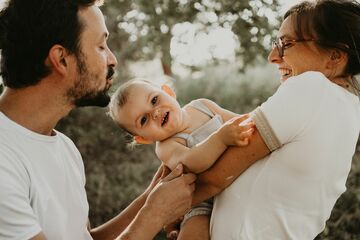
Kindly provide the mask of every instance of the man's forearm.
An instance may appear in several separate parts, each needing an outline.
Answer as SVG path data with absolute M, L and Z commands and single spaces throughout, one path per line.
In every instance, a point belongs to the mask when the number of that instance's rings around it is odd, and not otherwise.
M 158 222 L 156 216 L 154 216 L 154 212 L 150 210 L 146 207 L 143 207 L 138 213 L 131 224 L 130 224 L 116 240 L 152 240 L 156 235 L 162 228 L 162 224 L 159 220 Z
M 252 136 L 251 136 L 249 145 L 245 147 L 229 147 L 224 153 L 210 169 L 198 175 L 196 183 L 196 189 L 193 200 L 193 204 L 196 204 L 216 195 L 228 186 L 242 173 L 255 162 L 269 154 L 270 152 L 266 145 L 257 131 L 256 130 Z
M 146 194 L 142 194 L 129 205 L 128 207 L 115 217 L 102 225 L 91 230 L 90 232 L 94 240 L 98 239 L 105 240 L 109 239 L 113 240 L 123 232 L 133 220 L 143 206 L 146 200 Z

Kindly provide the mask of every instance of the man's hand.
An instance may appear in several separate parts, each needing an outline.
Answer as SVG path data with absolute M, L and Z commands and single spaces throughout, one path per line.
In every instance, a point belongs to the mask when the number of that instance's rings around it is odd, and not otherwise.
M 147 197 L 154 188 L 160 181 L 162 179 L 167 176 L 170 172 L 169 168 L 168 168 L 163 164 L 161 164 L 158 169 L 154 176 L 153 177 L 151 182 L 147 188 L 144 192 L 145 196 Z
M 159 182 L 150 192 L 144 207 L 148 208 L 153 210 L 154 214 L 154 220 L 160 221 L 162 225 L 161 227 L 174 221 L 185 214 L 189 210 L 191 206 L 192 199 L 193 193 L 195 189 L 195 183 L 196 178 L 194 174 L 183 174 L 183 167 L 180 163 L 172 172 L 162 179 Z

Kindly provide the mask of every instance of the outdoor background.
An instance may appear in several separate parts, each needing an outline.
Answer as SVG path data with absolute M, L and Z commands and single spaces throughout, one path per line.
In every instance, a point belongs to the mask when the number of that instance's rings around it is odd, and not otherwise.
M 110 34 L 109 45 L 118 58 L 117 76 L 113 89 L 123 82 L 133 77 L 146 77 L 155 81 L 166 81 L 173 86 L 182 105 L 196 98 L 210 98 L 223 107 L 238 113 L 249 112 L 273 94 L 279 84 L 279 76 L 275 67 L 265 61 L 271 46 L 271 40 L 276 34 L 276 30 L 279 26 L 281 16 L 287 8 L 297 1 L 259 0 L 243 0 L 239 1 L 221 0 L 107 0 L 102 8 Z M 87 179 L 86 187 L 90 206 L 90 220 L 93 227 L 103 223 L 117 214 L 145 189 L 160 163 L 154 153 L 154 146 L 140 146 L 134 149 L 126 148 L 130 140 L 106 115 L 106 109 L 88 107 L 74 110 L 58 124 L 57 129 L 68 135 L 75 143 L 83 156 Z M 347 185 L 348 189 L 338 201 L 323 233 L 316 239 L 360 239 L 360 148 L 359 143 Z M 156 239 L 164 239 L 164 234 L 160 233 Z

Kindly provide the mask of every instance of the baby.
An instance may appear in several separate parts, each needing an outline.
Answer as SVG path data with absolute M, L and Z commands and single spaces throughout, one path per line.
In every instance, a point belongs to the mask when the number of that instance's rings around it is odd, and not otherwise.
M 254 124 L 250 121 L 245 121 L 249 118 L 246 115 L 242 116 L 222 108 L 212 101 L 207 99 L 200 99 L 194 100 L 183 107 L 177 102 L 175 94 L 168 85 L 159 86 L 145 79 L 133 79 L 120 86 L 113 95 L 109 107 L 109 112 L 112 119 L 122 128 L 133 135 L 135 142 L 139 144 L 147 144 L 155 142 L 157 146 L 155 150 L 158 157 L 165 165 L 173 170 L 180 162 L 190 171 L 196 173 L 202 172 L 212 166 L 228 146 L 246 146 L 248 143 L 248 139 L 254 131 Z M 197 215 L 209 214 L 209 211 L 204 211 L 204 206 L 200 205 L 198 213 L 194 212 L 190 214 L 192 223 L 183 224 L 179 237 L 186 234 L 186 225 L 192 225 L 191 228 L 195 228 Z M 203 236 L 202 239 L 208 239 L 210 236 Z M 189 230 L 190 235 L 194 230 Z

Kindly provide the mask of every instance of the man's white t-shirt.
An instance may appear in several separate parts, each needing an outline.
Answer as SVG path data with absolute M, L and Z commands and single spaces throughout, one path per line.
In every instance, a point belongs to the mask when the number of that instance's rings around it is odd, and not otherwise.
M 318 233 L 322 231 L 336 201 L 346 189 L 345 184 L 350 168 L 360 129 L 360 106 L 358 97 L 337 85 L 332 83 L 322 74 L 318 72 L 307 72 L 298 76 L 290 78 L 281 85 L 276 93 L 251 114 L 262 137 L 272 153 L 254 164 L 247 170 L 215 199 L 211 222 L 211 240 L 227 240 L 240 239 L 245 240 L 314 239 Z
M 87 229 L 88 213 L 89 208 L 84 187 L 85 183 L 84 169 L 81 155 L 71 140 L 59 132 L 55 131 L 56 135 L 48 136 L 37 134 L 13 122 L 0 112 L 0 239 L 30 239 L 42 231 L 47 239 L 56 240 L 75 240 L 92 239 Z

